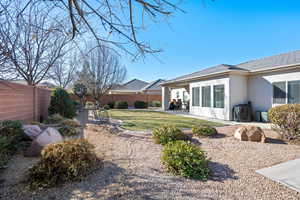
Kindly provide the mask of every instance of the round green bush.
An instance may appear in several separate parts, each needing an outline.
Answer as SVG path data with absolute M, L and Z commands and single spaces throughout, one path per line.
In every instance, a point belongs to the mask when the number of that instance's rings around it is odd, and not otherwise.
M 197 136 L 210 136 L 215 135 L 217 134 L 217 130 L 214 127 L 206 125 L 201 125 L 199 126 L 193 126 L 192 131 L 193 134 Z
M 73 101 L 70 97 L 68 93 L 68 92 L 61 88 L 56 88 L 53 92 L 51 96 L 50 107 L 49 105 L 48 111 L 50 115 L 57 114 L 57 113 L 64 117 L 69 118 L 73 118 L 76 114 L 76 109 Z
M 113 109 L 114 108 L 115 102 L 108 102 L 107 105 L 111 108 L 109 109 Z
M 177 140 L 186 140 L 190 139 L 190 137 L 182 132 L 182 131 L 174 126 L 166 125 L 161 127 L 160 127 L 153 130 L 152 133 L 153 138 L 155 142 L 155 143 L 164 145 L 170 142 L 173 142 Z
M 148 106 L 148 104 L 146 102 L 142 101 L 135 101 L 134 106 L 135 108 L 144 109 L 142 108 L 147 108 Z
M 104 105 L 103 108 L 103 109 L 108 110 L 112 108 L 108 105 Z
M 87 175 L 94 169 L 98 166 L 98 160 L 94 150 L 94 146 L 84 139 L 75 139 L 59 143 L 51 144 L 44 148 L 41 153 L 41 159 L 36 165 L 29 169 L 28 178 L 29 184 L 32 189 L 47 187 L 52 187 L 67 182 L 80 180 Z
M 164 146 L 162 153 L 162 162 L 166 169 L 173 174 L 178 175 L 184 177 L 205 180 L 207 180 L 210 174 L 210 170 L 208 166 L 208 160 L 204 152 L 197 146 L 189 142 L 183 141 L 176 141 L 173 143 L 169 143 Z
M 115 101 L 114 108 L 117 109 L 128 109 L 128 103 L 125 101 L 117 101 L 116 103 Z
M 152 107 L 161 107 L 161 102 L 159 101 L 152 101 L 151 104 Z
M 58 130 L 61 134 L 63 136 L 73 136 L 78 135 L 78 132 L 76 128 L 71 126 L 64 126 L 58 129 Z

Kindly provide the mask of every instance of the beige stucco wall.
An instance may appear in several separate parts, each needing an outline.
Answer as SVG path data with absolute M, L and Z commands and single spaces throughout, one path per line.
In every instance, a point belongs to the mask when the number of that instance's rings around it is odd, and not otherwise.
M 273 88 L 272 83 L 274 82 L 283 81 L 287 81 L 300 80 L 300 65 L 299 68 L 295 69 L 282 71 L 265 73 L 252 76 L 249 76 L 248 81 L 248 94 L 249 100 L 250 102 L 251 100 L 254 111 L 266 111 L 273 106 L 277 106 L 273 104 Z
M 193 87 L 200 87 L 200 106 L 192 106 L 192 101 L 190 101 L 190 113 L 196 115 L 212 118 L 222 119 L 229 120 L 230 118 L 230 112 L 229 105 L 230 107 L 229 96 L 229 84 L 230 84 L 228 75 L 224 76 L 221 76 L 213 79 L 209 79 L 192 83 L 190 85 L 190 90 L 191 92 Z M 221 85 L 219 84 L 224 84 L 224 91 L 225 95 L 224 104 L 224 108 L 214 108 L 213 105 L 213 86 L 216 85 Z M 211 107 L 202 107 L 201 91 L 201 87 L 204 86 L 208 86 L 210 85 L 211 87 Z M 189 99 L 192 99 L 191 95 Z

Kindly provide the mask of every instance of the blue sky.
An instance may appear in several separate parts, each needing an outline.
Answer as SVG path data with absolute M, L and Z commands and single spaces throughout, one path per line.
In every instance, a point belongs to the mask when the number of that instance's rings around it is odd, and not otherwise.
M 300 49 L 300 0 L 220 0 L 210 1 L 206 0 L 206 6 L 203 5 L 201 0 L 188 0 L 180 5 L 187 13 L 175 13 L 167 22 L 163 22 L 156 24 L 148 24 L 146 30 L 139 33 L 139 38 L 143 40 L 151 43 L 153 47 L 162 48 L 163 52 L 156 55 L 161 61 L 150 55 L 146 56 L 145 60 L 140 60 L 136 62 L 131 62 L 129 58 L 123 56 L 122 61 L 126 66 L 128 71 L 128 75 L 127 79 L 137 78 L 149 81 L 159 78 L 168 79 L 203 69 L 204 68 L 223 63 L 228 64 L 235 64 L 249 60 Z

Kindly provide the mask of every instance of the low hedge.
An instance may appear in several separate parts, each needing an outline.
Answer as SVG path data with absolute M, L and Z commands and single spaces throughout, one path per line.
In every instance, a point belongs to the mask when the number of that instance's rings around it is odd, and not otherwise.
M 128 103 L 125 101 L 117 101 L 116 103 L 115 101 L 114 108 L 117 109 L 128 109 Z
M 160 127 L 153 130 L 152 133 L 153 138 L 155 142 L 155 143 L 164 145 L 170 142 L 173 142 L 177 140 L 186 140 L 190 139 L 190 137 L 182 132 L 182 131 L 174 126 L 169 125 L 165 125 L 165 126 Z
M 134 106 L 136 108 L 141 109 L 149 107 L 148 106 L 148 104 L 146 102 L 142 101 L 135 101 Z
M 41 160 L 35 165 L 29 169 L 28 177 L 28 181 L 31 189 L 35 189 L 39 188 L 56 186 L 66 182 L 80 180 L 86 176 L 94 169 L 98 166 L 98 160 L 94 150 L 94 146 L 84 139 L 75 139 L 59 143 L 51 144 L 46 147 L 42 150 L 41 156 Z
M 210 136 L 215 135 L 217 134 L 217 130 L 214 127 L 206 125 L 201 125 L 199 126 L 193 126 L 192 131 L 193 134 L 197 136 Z
M 203 180 L 207 180 L 210 174 L 210 170 L 208 164 L 208 160 L 204 152 L 197 146 L 189 142 L 183 141 L 175 141 L 164 146 L 162 153 L 162 157 L 161 159 L 163 164 L 168 171 L 176 175 L 184 177 L 198 179 Z

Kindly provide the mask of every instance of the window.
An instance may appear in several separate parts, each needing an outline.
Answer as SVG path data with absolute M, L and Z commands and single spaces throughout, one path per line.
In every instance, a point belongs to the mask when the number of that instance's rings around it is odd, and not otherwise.
M 214 108 L 224 108 L 224 85 L 215 85 L 214 88 Z
M 300 81 L 289 81 L 288 84 L 288 103 L 294 104 L 295 103 L 300 103 Z
M 286 82 L 274 82 L 273 85 L 273 103 L 276 104 L 285 104 L 286 102 Z
M 199 87 L 196 87 L 192 88 L 192 106 L 200 106 L 200 89 Z
M 211 87 L 209 86 L 204 86 L 206 87 L 202 87 L 202 107 L 211 107 Z
M 177 91 L 176 94 L 176 98 L 179 99 L 180 98 L 179 93 L 179 91 Z

